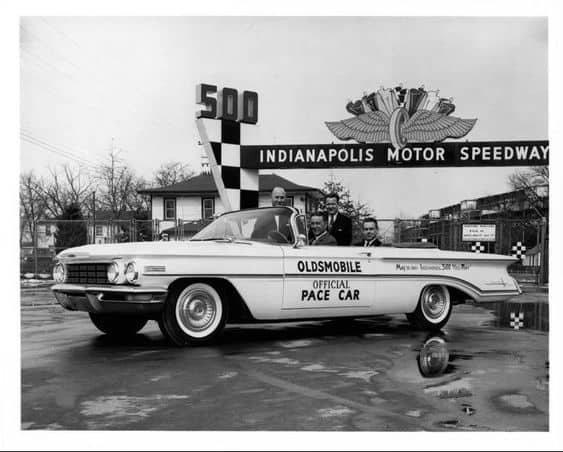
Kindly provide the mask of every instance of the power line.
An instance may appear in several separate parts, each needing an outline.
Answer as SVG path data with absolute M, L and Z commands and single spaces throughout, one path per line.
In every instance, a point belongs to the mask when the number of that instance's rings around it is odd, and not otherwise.
M 31 138 L 24 135 L 20 135 L 21 139 L 50 152 L 54 153 L 73 161 L 79 165 L 82 169 L 85 169 L 91 176 L 93 171 L 97 171 L 97 168 L 92 167 L 77 159 L 59 150 L 51 148 L 50 146 L 38 142 Z
M 49 27 L 54 30 L 67 40 L 71 42 L 79 51 L 84 49 L 73 39 L 69 37 L 67 33 L 64 32 L 44 18 L 40 18 L 41 21 Z M 167 125 L 178 130 L 178 131 L 185 132 L 183 127 L 171 122 L 170 120 L 164 117 L 157 117 L 154 119 L 162 124 Z M 137 87 L 131 84 L 127 86 L 131 90 L 135 92 L 143 98 L 148 97 L 148 94 Z M 79 66 L 75 65 L 70 59 L 62 57 L 67 60 L 75 67 L 79 70 Z M 87 72 L 91 74 L 94 72 L 86 67 Z M 100 83 L 100 79 L 98 77 L 98 83 Z M 56 52 L 60 55 L 60 52 Z M 86 66 L 82 66 L 83 69 Z
M 44 144 L 60 151 L 67 154 L 72 158 L 80 160 L 86 164 L 96 167 L 98 163 L 71 152 L 70 147 L 66 146 L 57 145 L 46 140 L 38 137 L 31 132 L 32 131 L 26 132 L 30 129 L 21 128 L 20 134 Z
M 44 68 L 53 72 L 55 71 L 60 73 L 67 79 L 79 85 L 84 85 L 84 81 L 79 78 L 75 75 L 63 70 L 41 57 L 23 48 L 22 56 L 39 68 Z M 134 126 L 143 135 L 147 134 L 146 125 L 148 124 L 154 128 L 161 130 L 162 126 L 158 124 L 160 123 L 165 125 L 160 118 L 156 117 L 149 120 L 145 123 L 146 124 Z M 74 103 L 79 105 L 83 105 L 89 108 L 98 110 L 107 115 L 107 111 L 98 105 L 87 104 L 83 102 L 79 102 L 78 98 L 74 97 L 69 102 L 68 98 L 64 101 L 67 103 Z M 96 92 L 98 95 L 103 96 L 108 94 L 101 85 L 98 77 L 97 87 L 93 87 L 90 83 L 89 88 Z M 127 112 L 126 116 L 140 115 L 139 109 L 130 107 Z M 46 89 L 56 95 L 55 90 L 60 94 L 65 94 L 59 89 L 55 88 L 54 91 L 51 89 Z M 168 123 L 173 126 L 169 121 Z

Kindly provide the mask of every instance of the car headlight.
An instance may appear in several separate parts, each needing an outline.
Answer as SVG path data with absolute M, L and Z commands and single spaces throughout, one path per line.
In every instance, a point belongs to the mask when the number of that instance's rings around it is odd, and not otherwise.
M 120 265 L 116 262 L 115 261 L 108 265 L 107 272 L 107 278 L 110 283 L 114 284 L 118 283 L 120 277 L 121 269 Z
M 66 280 L 67 274 L 65 265 L 62 263 L 57 263 L 53 269 L 53 278 L 56 283 L 64 283 Z
M 130 283 L 135 283 L 138 279 L 138 274 L 137 267 L 135 263 L 136 262 L 130 262 L 126 267 L 125 272 L 125 276 L 126 280 Z

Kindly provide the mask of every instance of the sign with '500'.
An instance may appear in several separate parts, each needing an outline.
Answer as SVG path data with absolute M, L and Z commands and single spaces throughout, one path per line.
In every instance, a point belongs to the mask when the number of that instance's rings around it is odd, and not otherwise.
M 256 124 L 258 120 L 258 93 L 246 90 L 239 94 L 236 89 L 226 87 L 218 91 L 217 86 L 203 83 L 196 86 L 196 103 L 205 106 L 206 110 L 201 110 L 196 113 L 196 118 L 205 118 L 231 120 L 249 124 Z

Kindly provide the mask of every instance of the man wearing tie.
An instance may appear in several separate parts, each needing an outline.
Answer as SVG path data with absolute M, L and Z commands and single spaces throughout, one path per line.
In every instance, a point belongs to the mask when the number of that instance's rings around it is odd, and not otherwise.
M 376 218 L 364 218 L 362 226 L 363 240 L 360 241 L 354 244 L 354 246 L 371 247 L 380 246 L 382 245 L 381 241 L 377 238 L 378 232 L 378 226 Z
M 352 241 L 352 222 L 350 218 L 339 211 L 339 195 L 336 193 L 332 193 L 325 196 L 325 206 L 328 213 L 328 231 L 336 240 L 339 246 L 350 246 Z
M 263 215 L 255 224 L 253 233 L 251 235 L 251 239 L 263 239 L 272 240 L 279 243 L 291 243 L 293 240 L 293 235 L 291 231 L 289 212 L 288 212 L 283 215 L 279 213 L 273 213 L 270 215 Z M 281 207 L 285 206 L 286 200 L 286 193 L 283 187 L 275 187 L 271 192 L 272 207 Z

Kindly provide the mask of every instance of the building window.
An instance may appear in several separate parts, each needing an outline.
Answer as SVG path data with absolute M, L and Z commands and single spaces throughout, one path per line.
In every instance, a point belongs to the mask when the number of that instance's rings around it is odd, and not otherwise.
M 215 213 L 215 199 L 213 198 L 202 198 L 202 219 L 209 219 L 213 217 Z
M 170 198 L 168 199 L 164 199 L 164 220 L 172 220 L 176 219 L 176 199 L 174 198 Z
M 95 236 L 98 237 L 102 237 L 103 235 L 103 225 L 95 225 Z
M 294 196 L 287 196 L 286 198 L 285 205 L 288 206 L 293 207 L 294 205 Z

